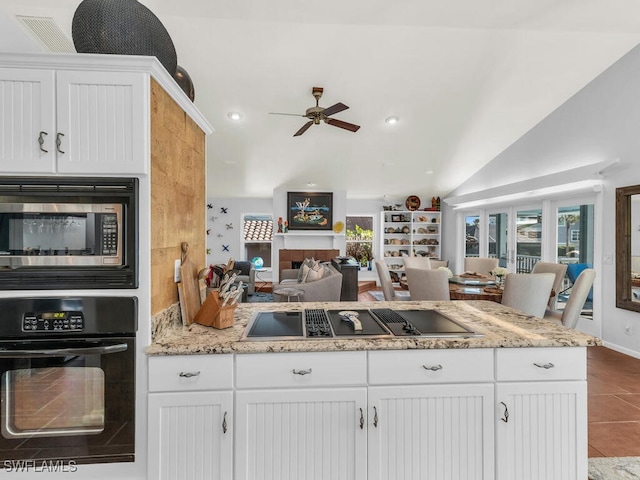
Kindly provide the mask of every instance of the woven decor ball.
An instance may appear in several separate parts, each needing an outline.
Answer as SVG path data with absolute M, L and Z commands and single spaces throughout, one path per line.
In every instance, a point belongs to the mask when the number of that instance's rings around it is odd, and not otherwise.
M 177 66 L 177 54 L 171 37 L 159 19 L 146 7 L 136 0 L 83 0 L 77 8 L 72 21 L 72 37 L 77 53 L 90 53 L 155 56 L 165 68 L 170 75 L 174 76 Z

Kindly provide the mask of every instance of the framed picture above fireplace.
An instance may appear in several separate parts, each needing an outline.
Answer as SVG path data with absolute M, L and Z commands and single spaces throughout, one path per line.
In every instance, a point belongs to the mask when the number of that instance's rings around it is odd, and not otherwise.
M 333 226 L 333 192 L 287 192 L 287 219 L 290 230 L 332 230 Z

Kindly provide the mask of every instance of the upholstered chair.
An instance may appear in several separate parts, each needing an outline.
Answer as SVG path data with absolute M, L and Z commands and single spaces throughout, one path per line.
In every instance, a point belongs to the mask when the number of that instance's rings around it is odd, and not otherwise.
M 465 257 L 464 266 L 464 272 L 475 272 L 484 275 L 491 275 L 491 271 L 498 267 L 499 260 L 496 258 L 474 257 Z
M 553 273 L 555 277 L 553 288 L 555 295 L 550 297 L 547 309 L 555 310 L 559 293 L 562 289 L 563 280 L 567 271 L 567 265 L 563 264 L 548 262 L 542 262 L 538 261 L 534 266 L 531 273 Z
M 433 268 L 431 264 L 431 260 L 427 257 L 417 256 L 411 257 L 403 257 L 403 260 L 405 269 L 410 268 L 416 268 L 429 269 Z
M 554 310 L 555 311 L 546 310 L 544 318 L 550 320 L 555 321 L 569 328 L 575 328 L 594 281 L 595 277 L 595 269 L 585 269 L 580 273 L 573 286 L 567 302 L 564 309 L 560 311 Z
M 504 291 L 502 297 L 502 304 L 509 306 L 536 317 L 543 318 L 555 279 L 555 275 L 551 273 L 540 273 L 534 274 L 508 274 L 505 279 Z
M 412 300 L 424 301 L 435 300 L 442 300 L 446 301 L 450 300 L 449 289 L 448 274 L 445 270 L 417 268 L 405 268 L 410 295 Z

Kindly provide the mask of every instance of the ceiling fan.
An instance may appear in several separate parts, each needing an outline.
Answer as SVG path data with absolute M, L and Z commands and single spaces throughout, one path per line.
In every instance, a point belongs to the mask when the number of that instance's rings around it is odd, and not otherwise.
M 322 96 L 323 92 L 323 87 L 312 87 L 312 94 L 316 100 L 316 106 L 308 108 L 304 115 L 283 113 L 269 113 L 277 115 L 289 115 L 305 117 L 311 119 L 301 127 L 293 136 L 299 136 L 306 132 L 309 127 L 314 124 L 319 125 L 321 121 L 333 126 L 355 132 L 360 128 L 360 126 L 332 118 L 330 116 L 350 108 L 342 103 L 337 103 L 332 106 L 325 108 L 319 106 L 319 100 Z

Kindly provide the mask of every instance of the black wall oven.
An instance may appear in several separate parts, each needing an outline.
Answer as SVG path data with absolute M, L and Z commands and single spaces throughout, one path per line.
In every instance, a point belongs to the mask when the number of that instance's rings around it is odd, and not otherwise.
M 133 297 L 0 298 L 0 458 L 0 468 L 15 470 L 44 463 L 57 465 L 70 471 L 78 464 L 134 461 L 135 445 L 135 333 L 137 329 L 137 299 Z
M 0 289 L 74 289 L 137 288 L 137 217 L 138 179 L 132 178 L 27 177 L 0 177 Z

